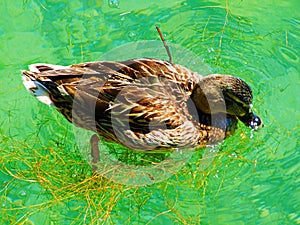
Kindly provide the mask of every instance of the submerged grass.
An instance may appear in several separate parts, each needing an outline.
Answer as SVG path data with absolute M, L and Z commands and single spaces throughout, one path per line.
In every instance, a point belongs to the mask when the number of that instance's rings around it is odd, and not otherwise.
M 89 164 L 83 160 L 82 156 L 76 151 L 69 154 L 68 146 L 54 147 L 47 147 L 33 148 L 27 144 L 21 141 L 17 141 L 12 138 L 3 136 L 0 155 L 1 173 L 10 178 L 1 185 L 2 201 L 2 218 L 3 224 L 8 224 L 7 220 L 14 224 L 27 224 L 36 216 L 40 216 L 47 217 L 47 211 L 60 210 L 64 210 L 66 206 L 70 212 L 60 218 L 56 218 L 57 222 L 70 217 L 70 224 L 115 224 L 117 212 L 113 210 L 120 200 L 126 198 L 131 199 L 132 203 L 136 207 L 141 208 L 149 199 L 149 191 L 148 187 L 129 187 L 112 182 L 101 176 L 97 172 L 93 172 Z M 201 170 L 203 157 L 201 151 L 197 151 L 192 158 L 182 169 L 178 174 L 176 174 L 168 180 L 155 185 L 151 188 L 163 194 L 163 200 L 165 203 L 165 210 L 154 212 L 148 222 L 149 225 L 158 218 L 166 214 L 174 220 L 183 224 L 189 224 L 194 223 L 199 219 L 181 213 L 177 205 L 178 196 L 177 189 L 181 186 L 187 188 L 192 188 L 202 193 L 204 198 L 206 193 L 207 177 L 219 175 L 218 169 L 219 163 L 232 154 L 229 147 L 225 152 L 220 152 L 213 163 L 205 170 Z M 234 160 L 253 164 L 240 156 L 231 158 Z M 4 196 L 12 196 L 15 188 L 22 193 L 15 193 L 16 199 L 7 198 Z M 50 217 L 44 221 L 51 221 L 54 219 Z M 130 216 L 127 219 L 128 224 L 131 223 Z M 222 181 L 219 185 L 220 190 L 222 188 Z M 136 216 L 131 212 L 131 218 Z M 125 218 L 119 218 L 122 222 Z
M 1 172 L 12 178 L 2 185 L 2 193 L 6 193 L 11 192 L 18 183 L 23 183 L 24 187 L 34 184 L 40 187 L 40 193 L 32 194 L 47 196 L 46 201 L 44 200 L 35 204 L 27 204 L 32 200 L 26 200 L 26 194 L 31 199 L 31 190 L 24 190 L 24 197 L 21 204 L 11 198 L 10 207 L 2 209 L 2 215 L 17 215 L 19 218 L 19 213 L 28 212 L 17 220 L 9 220 L 18 223 L 24 222 L 29 219 L 34 214 L 40 211 L 45 211 L 50 208 L 76 201 L 82 205 L 86 209 L 81 209 L 82 213 L 79 217 L 89 217 L 90 214 L 96 212 L 96 217 L 106 219 L 109 216 L 107 212 L 111 211 L 119 196 L 126 188 L 102 178 L 96 174 L 92 174 L 91 168 L 82 158 L 78 153 L 70 154 L 66 154 L 66 149 L 32 148 L 22 142 L 17 142 L 7 137 L 6 141 L 1 143 L 1 162 L 2 167 Z M 5 206 L 8 203 L 2 202 Z M 7 221 L 5 217 L 1 219 Z

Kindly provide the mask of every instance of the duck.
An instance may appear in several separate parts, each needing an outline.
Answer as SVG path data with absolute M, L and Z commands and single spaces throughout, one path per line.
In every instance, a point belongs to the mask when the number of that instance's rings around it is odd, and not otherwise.
M 50 106 L 54 106 L 68 121 L 81 128 L 95 132 L 102 140 L 119 144 L 130 149 L 150 152 L 163 149 L 168 151 L 199 148 L 220 143 L 235 132 L 239 121 L 252 130 L 257 130 L 263 126 L 262 120 L 254 112 L 252 104 L 253 96 L 250 86 L 243 80 L 235 76 L 224 74 L 212 74 L 203 76 L 181 65 L 172 62 L 170 54 L 169 61 L 152 58 L 141 58 L 122 61 L 102 61 L 88 62 L 66 66 L 42 63 L 29 65 L 29 70 L 22 70 L 23 83 L 26 89 L 41 102 Z M 100 139 L 93 136 L 91 142 Z

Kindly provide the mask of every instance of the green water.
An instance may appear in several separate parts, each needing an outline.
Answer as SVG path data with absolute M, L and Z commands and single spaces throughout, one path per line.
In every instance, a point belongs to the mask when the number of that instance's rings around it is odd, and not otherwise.
M 300 62 L 299 58 L 300 40 L 299 0 L 283 1 L 193 1 L 120 1 L 60 1 L 54 0 L 24 1 L 0 1 L 0 163 L 0 205 L 1 213 L 0 224 L 300 224 L 299 156 L 300 116 L 299 92 L 300 88 Z M 185 65 L 203 73 L 208 72 L 233 74 L 244 79 L 252 87 L 254 95 L 254 108 L 264 121 L 265 127 L 250 138 L 250 131 L 241 125 L 235 135 L 226 140 L 217 156 L 207 168 L 201 169 L 199 162 L 201 155 L 197 153 L 175 174 L 164 181 L 141 187 L 132 187 L 115 183 L 99 178 L 92 178 L 91 168 L 82 156 L 75 141 L 72 126 L 54 109 L 40 103 L 26 92 L 22 84 L 20 70 L 27 69 L 28 64 L 41 62 L 65 65 L 101 59 L 109 52 L 120 46 L 136 41 L 159 40 L 154 26 L 159 24 L 169 43 L 178 45 L 192 52 L 203 61 L 196 65 Z M 181 62 L 177 52 L 173 57 L 175 62 Z M 138 51 L 137 56 L 142 57 L 142 53 Z M 128 56 L 135 54 L 129 51 Z

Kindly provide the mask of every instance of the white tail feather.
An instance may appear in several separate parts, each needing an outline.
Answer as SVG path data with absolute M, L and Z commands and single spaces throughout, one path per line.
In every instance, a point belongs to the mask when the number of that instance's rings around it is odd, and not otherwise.
M 25 88 L 34 96 L 40 101 L 43 103 L 48 105 L 49 106 L 53 104 L 53 103 L 49 96 L 49 92 L 47 88 L 43 85 L 37 81 L 35 80 L 30 79 L 30 77 L 23 75 L 22 77 Z

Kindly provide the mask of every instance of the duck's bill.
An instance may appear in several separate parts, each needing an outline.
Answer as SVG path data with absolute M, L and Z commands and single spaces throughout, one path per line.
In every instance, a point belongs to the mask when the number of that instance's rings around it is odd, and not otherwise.
M 254 130 L 258 130 L 260 128 L 264 126 L 264 125 L 261 119 L 257 115 L 253 114 L 253 118 L 249 123 L 249 127 Z
M 264 126 L 263 122 L 262 121 L 259 116 L 258 116 L 255 114 L 251 112 L 251 113 L 245 115 L 241 117 L 238 118 L 245 124 L 245 125 L 254 130 L 257 130 Z

